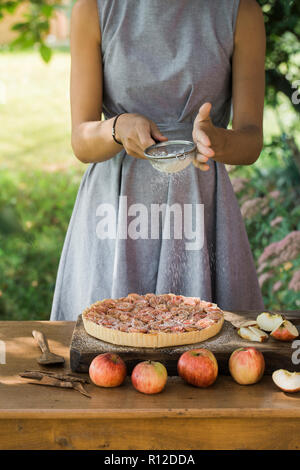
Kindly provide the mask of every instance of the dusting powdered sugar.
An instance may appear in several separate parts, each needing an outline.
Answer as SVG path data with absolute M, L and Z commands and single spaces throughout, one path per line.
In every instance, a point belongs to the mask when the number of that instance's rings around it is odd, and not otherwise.
M 152 146 L 145 150 L 145 154 L 154 168 L 161 172 L 168 173 L 175 173 L 180 171 L 186 168 L 191 162 L 195 155 L 195 146 L 193 142 L 185 141 L 169 141 L 162 144 L 162 143 Z

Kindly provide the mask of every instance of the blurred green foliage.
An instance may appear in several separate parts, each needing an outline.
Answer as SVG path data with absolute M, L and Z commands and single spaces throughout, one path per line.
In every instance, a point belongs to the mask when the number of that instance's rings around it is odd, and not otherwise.
M 266 96 L 268 104 L 275 106 L 278 104 L 278 93 L 281 92 L 290 99 L 293 91 L 293 85 L 299 78 L 299 54 L 300 50 L 299 46 L 300 36 L 300 4 L 299 0 L 257 0 L 261 6 L 264 14 L 267 40 L 266 61 Z M 300 112 L 300 100 L 291 104 L 298 113 Z
M 51 18 L 52 18 L 57 10 L 63 10 L 67 13 L 69 12 L 72 5 L 72 1 L 68 6 L 63 0 L 5 0 L 0 2 L 0 22 L 5 13 L 13 14 L 21 4 L 27 4 L 28 7 L 23 15 L 23 20 L 15 23 L 12 27 L 12 30 L 18 33 L 17 38 L 11 42 L 11 49 L 29 49 L 35 46 L 38 47 L 41 57 L 46 63 L 49 62 L 52 56 L 52 50 L 46 42 L 47 35 L 49 31 Z
M 51 174 L 36 170 L 29 173 L 20 171 L 14 174 L 8 170 L 3 170 L 0 176 L 1 191 L 0 196 L 0 271 L 1 275 L 0 286 L 1 291 L 0 300 L 0 319 L 19 320 L 48 320 L 54 287 L 59 256 L 76 195 L 77 189 L 77 184 L 70 184 L 70 180 L 77 181 L 73 169 L 65 173 L 56 172 Z
M 0 319 L 14 320 L 49 319 L 51 304 L 60 254 L 81 177 L 85 167 L 74 158 L 70 143 L 70 124 L 68 88 L 70 61 L 69 54 L 58 52 L 47 66 L 34 52 L 1 53 L 0 59 L 2 64 L 0 80 L 6 86 L 5 102 L 0 103 L 1 124 L 0 129 Z
M 236 167 L 230 174 L 233 180 L 241 178 L 245 180 L 236 194 L 243 212 L 243 204 L 247 201 L 260 199 L 266 203 L 262 208 L 258 207 L 244 216 L 244 220 L 252 251 L 260 277 L 266 272 L 270 272 L 271 276 L 262 283 L 262 291 L 266 308 L 271 309 L 293 310 L 300 309 L 300 287 L 298 293 L 290 289 L 289 284 L 296 271 L 300 270 L 300 248 L 295 257 L 274 267 L 267 265 L 265 269 L 260 269 L 264 266 L 258 261 L 265 248 L 272 243 L 282 240 L 291 232 L 300 231 L 300 175 L 285 135 L 273 137 L 272 143 L 265 145 L 260 161 L 272 160 L 273 166 L 266 166 Z

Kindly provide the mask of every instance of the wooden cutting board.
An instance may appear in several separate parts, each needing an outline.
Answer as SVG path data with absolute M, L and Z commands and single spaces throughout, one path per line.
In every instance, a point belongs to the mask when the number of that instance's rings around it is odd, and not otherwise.
M 84 328 L 81 314 L 78 318 L 72 337 L 70 348 L 70 361 L 71 369 L 76 372 L 87 372 L 90 364 L 94 357 L 101 353 L 112 352 L 119 354 L 126 362 L 129 374 L 138 362 L 151 359 L 164 363 L 167 368 L 169 375 L 177 375 L 176 367 L 178 359 L 183 352 L 192 348 L 204 347 L 210 349 L 215 355 L 218 361 L 220 373 L 228 375 L 228 360 L 232 351 L 238 348 L 243 347 L 253 346 L 260 350 L 264 355 L 266 363 L 266 374 L 271 374 L 274 370 L 282 368 L 292 371 L 300 371 L 300 364 L 293 364 L 292 359 L 292 355 L 297 356 L 300 362 L 300 336 L 297 344 L 290 342 L 279 342 L 270 337 L 265 343 L 250 342 L 240 338 L 236 331 L 236 327 L 248 319 L 256 319 L 259 312 L 251 312 L 225 312 L 225 321 L 220 333 L 214 337 L 206 341 L 196 344 L 154 349 L 150 348 L 138 348 L 116 345 L 99 340 L 87 334 Z M 300 332 L 300 311 L 295 312 L 283 312 L 287 319 L 291 320 L 297 327 Z

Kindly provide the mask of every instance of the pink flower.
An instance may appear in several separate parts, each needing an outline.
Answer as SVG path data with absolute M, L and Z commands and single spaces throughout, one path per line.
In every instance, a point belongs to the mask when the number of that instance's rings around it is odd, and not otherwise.
M 236 177 L 238 178 L 232 178 L 231 181 L 234 191 L 236 194 L 242 191 L 245 187 L 249 180 L 245 178 L 240 178 Z
M 259 273 L 259 274 L 263 272 L 265 269 L 266 268 L 268 267 L 268 263 L 266 262 L 262 263 L 258 266 L 257 272 Z
M 258 197 L 258 198 L 251 199 L 246 201 L 242 204 L 241 211 L 242 215 L 245 219 L 254 217 L 257 213 L 261 212 L 265 214 L 269 210 L 267 206 L 268 201 L 267 199 L 262 197 Z
M 274 293 L 278 291 L 283 285 L 282 281 L 277 281 L 273 286 L 272 290 L 273 290 Z
M 299 256 L 300 250 L 300 231 L 293 231 L 280 241 L 271 243 L 270 245 L 265 248 L 263 252 L 258 261 L 259 265 L 267 261 L 270 267 L 279 266 L 285 262 L 290 261 L 295 259 Z
M 271 192 L 270 191 L 269 196 L 270 198 L 277 199 L 279 198 L 281 193 L 279 192 L 281 191 L 275 190 Z
M 288 286 L 288 287 L 290 290 L 294 290 L 296 292 L 300 292 L 300 270 L 296 270 L 298 271 L 295 271 L 291 280 Z
M 277 225 L 282 222 L 283 218 L 282 216 L 279 216 L 275 218 L 270 222 L 271 227 L 272 226 L 273 227 Z
M 258 279 L 260 287 L 262 288 L 263 284 L 267 281 L 273 277 L 273 273 L 271 272 L 268 272 L 261 274 Z

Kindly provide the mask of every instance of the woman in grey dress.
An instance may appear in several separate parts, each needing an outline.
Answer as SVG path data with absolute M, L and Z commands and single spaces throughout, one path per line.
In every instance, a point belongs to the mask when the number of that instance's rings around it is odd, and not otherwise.
M 73 9 L 71 25 L 71 80 L 72 144 L 75 155 L 82 161 L 89 164 L 81 182 L 60 260 L 51 315 L 51 320 L 74 320 L 86 306 L 100 299 L 126 296 L 130 292 L 159 294 L 169 292 L 211 300 L 224 309 L 263 309 L 263 304 L 252 256 L 238 205 L 224 164 L 253 164 L 261 152 L 264 90 L 264 67 L 265 35 L 261 10 L 254 0 L 97 0 L 78 0 Z M 198 148 L 197 159 L 181 173 L 165 174 L 156 171 L 143 156 L 144 149 L 156 142 L 170 139 L 194 140 Z M 233 107 L 233 129 L 228 131 L 231 103 Z M 115 139 L 111 136 L 115 121 Z M 99 121 L 103 111 L 106 120 Z

